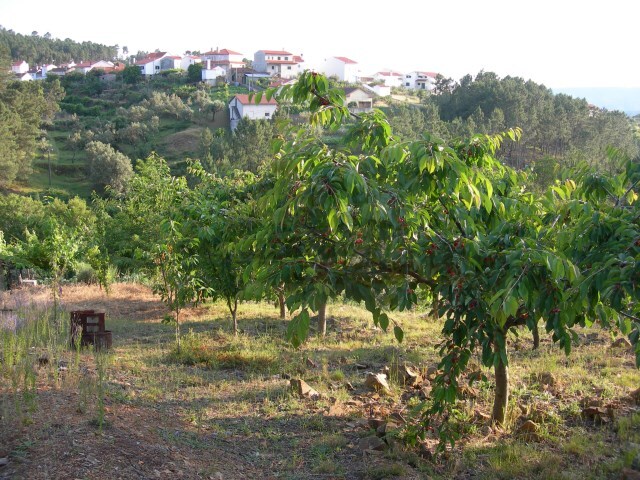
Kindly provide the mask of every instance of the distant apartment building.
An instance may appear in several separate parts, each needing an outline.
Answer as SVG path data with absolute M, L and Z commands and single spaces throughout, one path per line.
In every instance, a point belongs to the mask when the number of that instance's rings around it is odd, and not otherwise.
M 296 77 L 302 70 L 302 64 L 304 61 L 301 55 L 295 55 L 290 52 L 282 50 L 260 50 L 254 53 L 253 69 L 259 73 L 266 73 L 272 76 L 288 79 Z
M 329 77 L 334 76 L 338 78 L 338 80 L 351 83 L 357 83 L 361 74 L 358 63 L 355 61 L 346 57 L 338 56 L 340 57 L 330 57 L 326 59 L 322 68 L 325 75 Z

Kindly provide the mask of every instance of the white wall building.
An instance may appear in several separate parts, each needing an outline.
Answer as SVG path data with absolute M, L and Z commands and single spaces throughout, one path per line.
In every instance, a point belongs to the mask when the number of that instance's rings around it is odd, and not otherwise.
M 272 98 L 268 101 L 264 95 L 259 103 L 255 103 L 255 98 L 249 99 L 249 95 L 245 94 L 238 94 L 233 97 L 229 103 L 231 131 L 235 130 L 239 122 L 242 118 L 246 118 L 256 120 L 271 120 L 277 109 L 277 102 Z
M 377 95 L 383 97 L 392 95 L 391 94 L 391 87 L 389 87 L 385 85 L 372 85 L 362 84 L 362 87 L 366 90 L 372 92 Z
M 402 85 L 402 80 L 403 76 L 401 73 L 389 70 L 385 71 L 381 71 L 374 74 L 374 79 L 378 81 L 382 81 L 385 86 L 392 87 L 398 87 Z
M 358 82 L 361 73 L 357 62 L 346 57 L 331 57 L 325 60 L 322 70 L 327 77 L 336 76 L 341 81 L 352 83 Z
M 213 86 L 217 85 L 218 78 L 222 77 L 226 79 L 227 72 L 222 67 L 218 66 L 214 66 L 213 68 L 203 68 L 201 73 L 202 77 L 202 81 L 208 84 Z
M 436 80 L 438 74 L 434 72 L 413 71 L 405 74 L 404 76 L 402 85 L 407 88 L 421 90 L 425 90 L 429 91 L 434 89 Z
M 272 76 L 277 76 L 288 79 L 293 78 L 299 74 L 301 70 L 303 61 L 302 57 L 283 50 L 279 51 L 273 50 L 261 50 L 254 53 L 253 69 L 257 72 L 262 73 L 267 73 Z
M 222 68 L 227 81 L 234 82 L 238 82 L 241 80 L 237 76 L 237 70 L 247 67 L 244 61 L 244 56 L 242 53 L 227 49 L 218 49 L 207 52 L 201 56 L 204 65 L 203 69 L 213 69 L 216 67 Z
M 12 64 L 12 72 L 18 74 L 23 74 L 29 71 L 29 64 L 25 61 L 17 61 Z
M 149 76 L 155 75 L 161 71 L 161 59 L 166 56 L 166 52 L 155 52 L 142 59 L 135 62 L 135 65 L 139 66 L 141 71 L 142 75 Z
M 202 63 L 202 61 L 201 57 L 189 55 L 185 55 L 187 56 L 182 57 L 180 67 L 183 70 L 188 70 L 189 66 L 190 66 L 197 63 Z

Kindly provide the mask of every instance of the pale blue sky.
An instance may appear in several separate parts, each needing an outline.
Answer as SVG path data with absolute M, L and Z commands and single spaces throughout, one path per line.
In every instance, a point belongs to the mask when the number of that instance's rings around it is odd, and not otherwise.
M 519 76 L 553 87 L 610 86 L 640 87 L 640 64 L 637 60 L 637 23 L 640 16 L 640 3 L 635 0 L 610 0 L 604 3 L 540 0 L 536 2 L 519 2 L 515 0 L 454 0 L 389 2 L 330 0 L 302 2 L 297 0 L 225 2 L 213 1 L 160 2 L 112 0 L 105 2 L 91 2 L 76 0 L 0 0 L 0 25 L 23 34 L 50 32 L 54 37 L 128 46 L 130 51 L 159 49 L 179 55 L 188 49 L 203 50 L 217 47 L 238 50 L 251 59 L 255 50 L 284 48 L 295 54 L 303 53 L 310 66 L 328 56 L 346 56 L 360 62 L 364 74 L 390 68 L 401 71 L 420 70 L 440 72 L 457 80 L 466 73 L 476 74 L 480 70 L 493 71 L 502 76 Z

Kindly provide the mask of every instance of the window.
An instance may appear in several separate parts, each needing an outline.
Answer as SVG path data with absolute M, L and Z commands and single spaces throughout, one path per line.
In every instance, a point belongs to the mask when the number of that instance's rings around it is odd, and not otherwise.
M 278 55 L 277 60 L 281 60 L 281 57 L 279 56 Z
M 272 65 L 272 70 L 275 70 L 275 65 Z
M 155 69 L 156 70 L 160 70 L 160 66 L 157 66 L 156 64 Z
M 287 69 L 290 70 L 291 70 L 291 66 L 288 66 Z
M 410 82 L 406 82 L 405 85 L 407 87 L 411 86 L 410 85 Z
M 408 79 L 411 79 L 413 77 L 410 75 L 406 75 L 407 80 Z
M 265 112 L 265 117 L 269 117 L 270 115 L 270 113 L 269 112 Z

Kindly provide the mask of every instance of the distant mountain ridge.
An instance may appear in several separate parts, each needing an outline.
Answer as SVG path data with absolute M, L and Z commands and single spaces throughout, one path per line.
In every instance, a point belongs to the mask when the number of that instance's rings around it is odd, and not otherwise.
M 608 110 L 617 110 L 625 112 L 628 116 L 634 116 L 640 114 L 640 87 L 577 87 L 575 88 L 551 88 L 555 94 L 562 93 L 570 95 L 576 98 L 585 98 L 589 103 Z

